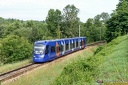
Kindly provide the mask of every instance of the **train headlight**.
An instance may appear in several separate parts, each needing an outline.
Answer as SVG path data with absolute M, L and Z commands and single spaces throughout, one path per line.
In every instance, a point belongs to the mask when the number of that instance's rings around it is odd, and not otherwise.
M 43 55 L 39 56 L 42 58 L 45 56 Z

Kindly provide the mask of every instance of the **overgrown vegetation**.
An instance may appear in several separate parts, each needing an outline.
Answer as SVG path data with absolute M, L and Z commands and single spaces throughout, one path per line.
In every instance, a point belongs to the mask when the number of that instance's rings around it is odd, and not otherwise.
M 85 83 L 86 82 L 90 83 L 93 79 L 95 77 L 96 77 L 97 70 L 96 66 L 97 67 L 94 61 L 97 59 L 91 57 L 87 59 L 80 59 L 76 62 L 74 62 L 65 67 L 62 72 L 60 76 L 58 77 L 53 85 L 76 85 L 74 84 L 80 85 Z
M 31 57 L 32 50 L 32 46 L 28 41 L 28 40 L 22 37 L 21 37 L 14 35 L 9 35 L 11 36 L 7 36 L 1 40 L 0 47 L 0 62 L 5 63 L 3 64 L 8 63 L 10 63 L 23 60 Z
M 128 35 L 124 35 L 126 36 L 119 37 L 108 44 L 101 49 L 101 47 L 100 47 L 96 50 L 95 55 L 92 56 L 87 59 L 82 58 L 77 61 L 70 64 L 64 68 L 61 74 L 58 78 L 56 78 L 55 82 L 52 84 L 59 85 L 77 85 L 90 84 L 94 84 L 98 83 L 95 81 L 99 80 L 103 80 L 105 82 L 115 82 L 113 81 L 119 82 L 123 82 L 127 80 L 128 78 L 128 62 L 127 64 L 128 58 Z
M 121 35 L 124 35 L 128 33 L 128 0 L 119 0 L 119 4 L 117 6 L 116 10 L 111 14 L 111 18 L 107 21 L 107 25 L 106 38 L 107 41 L 110 41 L 115 38 Z

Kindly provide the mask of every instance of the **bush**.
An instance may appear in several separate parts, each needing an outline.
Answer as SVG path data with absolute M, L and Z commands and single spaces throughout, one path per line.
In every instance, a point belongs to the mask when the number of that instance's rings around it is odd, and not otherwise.
M 29 58 L 31 56 L 32 46 L 28 41 L 28 40 L 22 37 L 21 37 L 14 35 L 10 35 L 6 37 L 2 39 L 1 38 L 0 51 L 0 61 L 5 64 L 6 63 L 10 63 L 23 60 Z
M 96 60 L 95 58 L 91 57 L 86 60 L 87 59 L 80 59 L 76 62 L 74 62 L 65 67 L 60 76 L 55 80 L 54 84 L 57 85 L 68 85 L 75 84 L 79 84 L 81 85 L 81 82 L 85 82 L 87 83 L 92 81 L 95 77 L 98 71 L 97 69 L 97 65 L 94 63 L 92 62 Z
M 100 52 L 103 48 L 103 46 L 99 46 L 101 47 L 98 47 L 94 53 L 94 55 Z

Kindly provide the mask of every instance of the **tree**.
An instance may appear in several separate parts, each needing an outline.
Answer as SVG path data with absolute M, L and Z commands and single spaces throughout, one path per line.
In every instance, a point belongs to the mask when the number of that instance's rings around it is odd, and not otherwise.
M 98 35 L 94 22 L 94 20 L 90 18 L 86 21 L 85 26 L 85 33 L 87 38 L 87 42 L 93 42 L 98 40 Z
M 32 28 L 31 29 L 29 39 L 32 43 L 38 40 L 47 39 L 49 39 L 49 36 L 50 34 L 48 30 L 47 25 L 46 25 L 42 23 L 37 22 L 39 23 L 37 24 Z
M 110 19 L 110 15 L 107 13 L 103 12 L 100 14 L 100 18 L 102 22 L 102 24 L 104 24 Z
M 128 0 L 120 0 L 119 4 L 117 6 L 116 10 L 115 10 L 113 14 L 112 12 L 112 18 L 111 16 L 110 20 L 107 21 L 107 25 L 106 38 L 107 36 L 106 40 L 109 41 L 110 41 L 118 36 L 127 34 L 128 32 Z
M 104 12 L 102 13 L 97 15 L 93 18 L 89 18 L 84 25 L 84 29 L 82 29 L 83 32 L 81 33 L 85 33 L 85 35 L 87 38 L 87 42 L 93 42 L 101 40 L 104 40 L 105 39 L 104 35 L 105 37 L 106 29 L 106 21 L 109 20 L 109 14 Z
M 4 28 L 3 25 L 4 19 L 0 17 L 0 38 L 2 38 L 4 32 Z
M 57 35 L 56 31 L 58 28 L 58 26 L 60 26 L 62 20 L 61 11 L 57 9 L 58 10 L 50 9 L 48 12 L 48 14 L 46 18 L 47 27 L 51 34 L 51 36 L 56 37 L 57 37 Z
M 116 12 L 117 11 L 119 25 L 121 30 L 121 34 L 123 35 L 128 33 L 128 0 L 120 0 L 119 4 L 117 6 Z
M 15 30 L 10 34 L 16 35 L 20 37 L 24 37 L 29 40 L 31 41 L 30 36 L 32 36 L 31 31 L 32 33 L 32 28 L 26 27 L 22 27 L 24 28 L 20 28 Z
M 0 38 L 2 38 L 4 31 L 3 26 L 0 25 Z
M 102 12 L 102 13 L 95 16 L 94 19 L 94 24 L 96 32 L 98 35 L 96 35 L 97 37 L 96 36 L 97 40 L 104 40 L 106 38 L 104 37 L 106 33 L 105 34 L 106 30 L 106 23 L 110 18 L 109 14 L 104 12 Z
M 63 29 L 62 27 L 63 33 L 63 35 L 64 33 L 66 37 L 73 37 L 78 36 L 78 31 L 79 23 L 78 12 L 79 14 L 79 9 L 77 8 L 73 5 L 67 5 L 63 10 L 63 21 L 62 19 L 63 23 L 63 27 L 62 25 Z
M 4 37 L 12 33 L 14 30 L 16 30 L 22 27 L 22 25 L 21 22 L 19 20 L 10 20 L 10 19 L 9 20 L 5 20 L 5 22 L 3 23 L 3 27 L 4 29 L 3 29 L 3 34 L 2 34 L 2 37 Z M 6 24 L 4 23 L 7 22 Z M 7 22 L 8 21 L 8 22 Z
M 28 42 L 29 41 L 25 39 L 25 38 L 14 35 L 11 35 L 7 36 L 0 41 L 1 42 L 0 45 L 0 62 L 5 63 L 10 63 L 23 60 L 28 58 L 31 57 L 32 49 L 32 45 Z

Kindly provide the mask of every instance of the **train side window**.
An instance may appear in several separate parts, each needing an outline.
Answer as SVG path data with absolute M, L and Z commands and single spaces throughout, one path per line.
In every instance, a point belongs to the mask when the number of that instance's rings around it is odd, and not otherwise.
M 63 52 L 63 45 L 60 45 L 60 51 Z
M 75 48 L 75 42 L 73 42 L 73 48 Z
M 61 46 L 59 44 L 59 51 L 61 51 Z
M 82 46 L 82 41 L 83 43 L 82 39 L 80 42 L 80 46 Z
M 74 48 L 73 47 L 73 43 L 70 42 L 70 49 Z
M 84 46 L 85 44 L 85 39 L 84 41 Z
M 48 54 L 49 50 L 49 45 L 47 45 L 46 48 L 45 54 Z
M 55 46 L 52 46 L 51 48 L 51 52 L 55 52 Z
M 78 47 L 78 40 L 76 43 L 76 47 Z
M 66 50 L 70 49 L 69 48 L 69 44 L 66 44 Z

